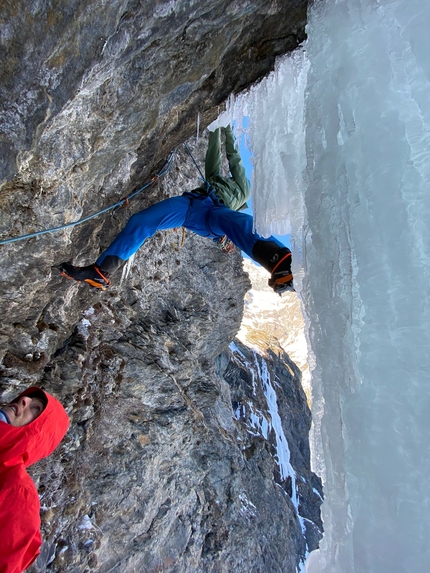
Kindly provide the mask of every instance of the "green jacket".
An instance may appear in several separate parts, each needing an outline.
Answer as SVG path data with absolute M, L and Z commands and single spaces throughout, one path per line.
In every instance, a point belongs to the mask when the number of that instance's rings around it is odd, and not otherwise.
M 216 196 L 230 209 L 238 211 L 247 207 L 246 201 L 250 198 L 250 183 L 247 179 L 240 155 L 235 145 L 235 139 L 231 127 L 229 126 L 225 128 L 225 143 L 226 153 L 230 171 L 232 177 L 225 177 L 220 174 L 222 162 L 221 147 L 221 133 L 219 128 L 215 131 L 210 133 L 208 147 L 205 160 L 205 178 L 215 190 Z

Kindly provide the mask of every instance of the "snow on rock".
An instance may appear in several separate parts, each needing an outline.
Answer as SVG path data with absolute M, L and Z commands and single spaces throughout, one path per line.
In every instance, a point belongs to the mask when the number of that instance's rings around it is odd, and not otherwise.
M 322 503 L 322 491 L 320 482 L 316 475 L 310 472 L 310 453 L 308 445 L 302 440 L 298 439 L 299 434 L 305 435 L 310 429 L 311 419 L 304 392 L 301 385 L 300 371 L 287 355 L 282 353 L 279 357 L 268 349 L 264 357 L 258 352 L 246 347 L 237 340 L 229 345 L 230 366 L 223 375 L 230 386 L 235 417 L 247 430 L 248 438 L 241 446 L 246 456 L 255 457 L 263 444 L 267 444 L 275 464 L 272 471 L 277 484 L 288 498 L 298 532 L 300 531 L 306 541 L 301 557 L 303 562 L 308 552 L 316 548 L 321 534 L 321 523 L 315 511 L 315 504 Z

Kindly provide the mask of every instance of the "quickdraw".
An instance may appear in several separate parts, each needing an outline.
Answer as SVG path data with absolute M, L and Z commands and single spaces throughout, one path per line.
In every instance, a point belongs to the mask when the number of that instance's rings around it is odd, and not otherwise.
M 220 245 L 222 252 L 226 254 L 232 254 L 235 250 L 235 246 L 233 242 L 225 235 L 224 236 L 219 239 L 218 238 L 217 244 Z

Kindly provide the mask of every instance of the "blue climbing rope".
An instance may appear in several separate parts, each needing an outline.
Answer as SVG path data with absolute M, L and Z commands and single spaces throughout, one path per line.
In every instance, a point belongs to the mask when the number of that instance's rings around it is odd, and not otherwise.
M 199 166 L 195 160 L 190 149 L 186 142 L 184 142 L 184 146 L 187 152 L 191 158 L 198 171 L 200 175 L 200 177 L 203 182 L 205 186 L 206 192 L 209 196 L 211 193 L 211 188 L 212 190 L 210 183 L 205 179 Z
M 161 177 L 168 171 L 172 163 L 176 150 L 174 150 L 169 156 L 161 171 L 153 177 L 149 182 L 114 204 L 77 221 L 62 225 L 57 227 L 28 234 L 8 239 L 0 240 L 0 245 L 3 245 L 35 237 L 51 233 L 62 230 L 82 224 L 100 215 L 117 208 L 124 204 L 128 204 L 129 200 L 136 196 L 136 195 L 149 187 L 153 186 L 158 180 Z
M 195 160 L 190 149 L 186 142 L 184 142 L 184 146 L 187 152 L 191 158 L 199 173 L 202 180 L 206 183 L 208 183 L 207 182 L 202 173 L 199 166 Z

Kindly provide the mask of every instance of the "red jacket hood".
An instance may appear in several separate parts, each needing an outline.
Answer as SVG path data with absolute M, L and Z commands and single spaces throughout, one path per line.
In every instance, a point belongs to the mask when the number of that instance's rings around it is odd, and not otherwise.
M 43 390 L 47 400 L 47 405 L 41 414 L 29 424 L 19 427 L 0 422 L 0 466 L 11 467 L 22 463 L 27 467 L 52 453 L 60 443 L 67 431 L 69 423 L 69 419 L 65 410 L 58 400 Z M 37 387 L 29 387 L 16 398 L 27 395 L 31 395 L 35 390 L 42 391 Z

